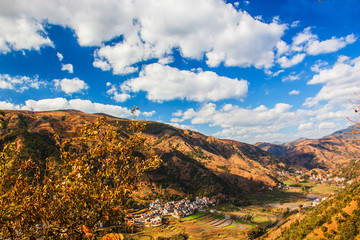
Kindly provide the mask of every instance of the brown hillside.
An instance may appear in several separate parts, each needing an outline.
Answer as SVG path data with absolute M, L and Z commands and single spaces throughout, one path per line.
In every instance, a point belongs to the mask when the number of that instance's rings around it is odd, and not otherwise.
M 154 122 L 146 122 L 148 128 L 144 133 L 147 138 L 146 142 L 147 146 L 161 156 L 163 162 L 160 168 L 147 174 L 139 185 L 139 197 L 143 199 L 142 193 L 146 193 L 147 197 L 170 197 L 190 195 L 210 195 L 239 196 L 244 193 L 260 189 L 264 186 L 273 186 L 278 183 L 273 174 L 279 165 L 279 160 L 267 152 L 251 145 L 229 140 L 221 140 L 188 130 L 182 130 L 165 124 Z M 56 155 L 56 148 L 52 137 L 54 133 L 58 133 L 62 138 L 74 139 L 83 125 L 94 121 L 101 114 L 88 114 L 78 111 L 69 110 L 65 111 L 34 112 L 28 111 L 5 111 L 5 130 L 1 130 L 0 135 L 1 144 L 7 141 L 13 141 L 17 139 L 22 139 L 24 155 L 29 155 L 38 160 L 39 164 L 43 163 L 47 157 Z M 121 125 L 127 125 L 129 120 L 107 116 L 107 121 L 113 122 L 119 121 Z

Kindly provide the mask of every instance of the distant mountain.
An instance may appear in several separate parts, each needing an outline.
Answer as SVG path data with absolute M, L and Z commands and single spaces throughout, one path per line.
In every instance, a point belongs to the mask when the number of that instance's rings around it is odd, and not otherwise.
M 278 182 L 276 178 L 276 172 L 286 166 L 275 156 L 255 146 L 235 141 L 218 139 L 188 130 L 182 130 L 166 124 L 155 122 L 146 122 L 147 130 L 143 132 L 147 139 L 145 144 L 163 158 L 163 162 L 160 168 L 147 174 L 140 183 L 137 197 L 141 199 L 162 197 L 167 198 L 173 198 L 191 195 L 216 195 L 226 197 L 238 197 L 247 192 L 255 191 L 266 186 L 275 186 Z M 25 111 L 5 111 L 5 129 L 0 130 L 0 146 L 9 141 L 16 141 L 22 145 L 21 156 L 26 157 L 31 156 L 40 166 L 44 165 L 45 159 L 50 156 L 56 157 L 59 153 L 52 138 L 53 133 L 57 133 L 64 139 L 76 138 L 79 131 L 84 124 L 93 121 L 103 114 L 88 114 L 77 111 L 62 111 L 37 112 Z M 129 120 L 107 116 L 107 121 L 112 122 L 119 121 L 121 125 L 127 126 Z
M 354 130 L 358 127 L 355 125 L 353 125 L 345 129 L 339 130 L 331 134 L 330 136 L 337 136 L 347 138 L 354 138 L 359 136 L 359 134 L 353 134 Z
M 354 129 L 354 125 L 346 129 L 337 131 L 331 135 L 316 139 L 300 139 L 291 142 L 280 144 L 260 143 L 254 144 L 258 147 L 269 152 L 270 153 L 279 157 L 287 164 L 297 169 L 308 169 L 319 168 L 329 170 L 333 170 L 350 163 L 351 161 L 360 157 L 360 149 L 359 145 L 353 142 L 351 133 Z

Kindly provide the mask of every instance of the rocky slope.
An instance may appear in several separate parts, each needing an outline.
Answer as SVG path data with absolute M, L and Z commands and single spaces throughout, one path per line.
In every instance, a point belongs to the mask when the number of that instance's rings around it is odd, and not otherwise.
M 269 153 L 255 146 L 230 140 L 223 140 L 210 137 L 188 130 L 182 130 L 165 124 L 154 122 L 146 122 L 148 128 L 144 133 L 147 139 L 145 144 L 162 157 L 163 162 L 160 168 L 147 174 L 139 185 L 138 197 L 143 199 L 158 197 L 170 198 L 183 197 L 189 195 L 217 195 L 225 197 L 234 196 L 240 196 L 244 193 L 260 189 L 265 186 L 273 186 L 277 184 L 275 176 L 277 170 L 286 166 Z M 41 112 L 19 111 L 5 111 L 5 129 L 0 130 L 0 145 L 10 141 L 17 141 L 21 147 L 21 156 L 26 157 L 31 156 L 39 165 L 43 165 L 46 158 L 50 156 L 58 157 L 58 150 L 52 137 L 54 133 L 58 133 L 61 138 L 76 138 L 79 131 L 84 124 L 92 122 L 102 114 L 88 114 L 77 111 L 61 111 Z M 107 121 L 113 122 L 119 121 L 121 125 L 127 125 L 129 120 L 107 116 Z

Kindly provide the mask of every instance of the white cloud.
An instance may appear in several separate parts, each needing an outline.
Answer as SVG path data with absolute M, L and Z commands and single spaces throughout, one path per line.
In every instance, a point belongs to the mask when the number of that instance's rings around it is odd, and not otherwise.
M 11 103 L 7 102 L 0 102 L 0 108 L 6 110 L 16 110 L 23 109 L 21 110 L 41 111 L 64 110 L 69 109 L 73 109 L 81 111 L 88 113 L 103 113 L 118 117 L 122 117 L 123 118 L 132 116 L 131 111 L 125 107 L 118 106 L 114 105 L 109 105 L 98 103 L 94 103 L 89 100 L 75 99 L 68 100 L 64 98 L 53 98 L 51 99 L 42 99 L 37 101 L 33 100 L 27 100 L 24 105 L 15 105 Z
M 156 112 L 157 111 L 153 110 L 149 112 L 143 112 L 142 115 L 146 117 L 152 117 Z
M 241 108 L 235 105 L 227 104 L 220 108 L 212 103 L 204 104 L 198 111 L 191 108 L 184 111 L 179 110 L 173 113 L 172 123 L 180 124 L 189 121 L 192 125 L 203 124 L 209 124 L 209 126 L 217 126 L 222 129 L 215 133 L 215 137 L 228 138 L 251 143 L 262 141 L 266 141 L 270 142 L 275 141 L 287 141 L 294 140 L 301 137 L 316 138 L 330 134 L 334 131 L 344 126 L 343 122 L 348 112 L 349 114 L 349 109 L 345 110 L 337 111 L 328 105 L 323 106 L 314 110 L 306 109 L 299 109 L 295 111 L 291 111 L 292 106 L 284 103 L 278 103 L 272 109 L 262 105 L 256 108 L 250 109 Z M 283 130 L 292 127 L 297 127 L 299 132 L 284 133 Z
M 59 80 L 57 79 L 53 80 L 54 82 L 55 87 L 59 88 L 64 92 L 67 94 L 71 95 L 73 93 L 79 93 L 83 91 L 84 90 L 88 89 L 88 85 L 82 80 L 81 80 L 78 78 L 69 79 L 65 78 L 66 79 Z
M 225 77 L 219 76 L 216 73 L 207 71 L 195 73 L 190 71 L 183 71 L 156 63 L 155 64 L 147 65 L 140 73 L 138 78 L 131 79 L 122 84 L 121 88 L 123 92 L 133 92 L 146 91 L 149 100 L 158 102 L 179 99 L 186 99 L 192 101 L 208 101 L 206 100 L 217 101 L 222 99 L 235 98 L 240 99 L 246 97 L 248 89 L 248 82 L 244 80 L 233 79 Z
M 95 61 L 93 62 L 93 66 L 99 68 L 104 71 L 108 71 L 111 70 L 111 66 L 108 62 L 104 60 L 100 60 L 99 58 L 95 57 Z
M 285 76 L 282 78 L 282 82 L 293 81 L 299 80 L 301 77 L 303 73 L 304 72 L 298 73 L 300 74 L 296 74 L 293 72 L 289 75 Z
M 274 73 L 270 70 L 268 69 L 266 69 L 264 70 L 265 74 L 266 74 L 272 77 L 275 77 L 279 75 L 285 71 L 283 69 L 279 70 Z
M 70 73 L 73 73 L 73 65 L 71 64 L 62 64 L 62 68 L 61 69 L 62 71 L 66 71 Z
M 165 65 L 169 64 L 173 62 L 174 62 L 174 57 L 172 56 L 166 56 L 168 57 L 164 57 L 158 60 L 158 63 Z
M 312 130 L 314 127 L 314 126 L 312 122 L 308 122 L 306 123 L 301 123 L 298 128 L 299 132 L 300 131 Z
M 284 72 L 284 70 L 278 70 L 277 72 L 273 73 L 273 77 L 275 77 L 279 75 L 279 74 Z
M 335 52 L 342 48 L 344 48 L 346 45 L 354 43 L 357 39 L 354 35 L 355 34 L 351 34 L 344 38 L 344 37 L 339 38 L 333 37 L 330 39 L 322 41 L 316 40 L 310 40 L 306 48 L 306 52 L 311 55 L 317 55 L 325 53 Z
M 330 104 L 335 105 L 348 102 L 350 100 L 356 99 L 353 93 L 359 92 L 360 80 L 360 57 L 351 60 L 347 60 L 342 55 L 337 62 L 331 67 L 327 67 L 319 68 L 317 73 L 307 84 L 311 85 L 318 84 L 322 84 L 324 85 L 316 96 L 306 99 L 304 105 L 309 107 L 314 106 L 321 101 L 326 101 Z
M 3 110 L 20 110 L 21 108 L 21 107 L 12 103 L 4 101 L 0 101 L 0 109 Z
M 46 82 L 38 80 L 38 76 L 32 77 L 22 76 L 11 76 L 7 74 L 0 74 L 0 89 L 5 89 L 14 90 L 17 92 L 22 92 L 31 88 L 38 89 L 41 87 L 39 86 L 45 86 Z
M 29 100 L 25 101 L 25 104 L 21 104 L 17 105 L 10 102 L 0 101 L 0 109 L 7 110 L 19 110 L 42 111 L 66 110 L 72 109 L 82 111 L 88 113 L 104 113 L 113 116 L 123 118 L 127 118 L 132 117 L 131 109 L 124 107 L 116 105 L 103 104 L 80 99 L 72 99 L 68 100 L 64 98 L 48 98 L 50 99 L 33 100 Z M 138 115 L 142 114 L 146 117 L 149 117 L 156 113 L 154 111 L 146 112 L 136 111 Z
M 319 125 L 319 129 L 336 129 L 336 127 L 335 123 L 331 122 L 321 122 Z
M 306 55 L 304 54 L 297 54 L 290 59 L 285 56 L 280 57 L 277 61 L 280 65 L 280 66 L 284 68 L 288 68 L 298 64 L 303 61 Z
M 284 103 L 277 103 L 274 108 L 270 109 L 262 105 L 254 109 L 245 109 L 229 104 L 218 110 L 216 105 L 212 103 L 207 103 L 200 110 L 196 111 L 192 108 L 185 111 L 186 112 L 177 112 L 176 114 L 179 118 L 173 118 L 171 122 L 182 122 L 190 119 L 192 124 L 200 124 L 209 123 L 213 126 L 220 126 L 227 129 L 233 129 L 238 128 L 237 131 L 245 132 L 247 128 L 257 129 L 256 132 L 265 132 L 265 129 L 280 129 L 285 125 L 290 123 L 289 120 L 293 120 L 295 116 L 294 112 L 289 112 L 292 106 Z
M 153 45 L 144 43 L 141 40 L 138 35 L 136 35 L 125 39 L 124 42 L 111 46 L 108 45 L 101 48 L 96 52 L 95 57 L 97 63 L 93 65 L 95 66 L 99 65 L 100 67 L 104 66 L 107 68 L 108 66 L 112 67 L 114 74 L 127 74 L 135 72 L 139 69 L 133 66 L 132 65 L 138 62 L 154 58 L 160 58 L 162 55 L 162 53 L 157 53 Z
M 118 102 L 124 102 L 130 98 L 132 97 L 127 93 L 121 93 L 117 90 L 116 86 L 112 84 L 109 82 L 107 82 L 106 86 L 111 88 L 109 89 L 108 89 L 106 93 L 111 96 L 111 98 Z
M 191 125 L 180 124 L 176 123 L 165 123 L 171 125 L 177 128 L 184 129 L 184 130 L 186 129 L 199 132 L 199 130 L 195 127 Z
M 63 55 L 61 53 L 57 52 L 57 56 L 60 62 L 61 61 L 63 60 Z
M 303 30 L 303 31 L 299 33 L 293 38 L 292 49 L 294 51 L 299 51 L 303 50 L 305 44 L 306 45 L 310 40 L 314 39 L 317 39 L 317 35 L 315 35 L 311 33 L 311 27 L 308 27 Z
M 98 55 L 98 62 L 93 65 L 105 69 L 106 61 L 113 69 L 115 74 L 124 74 L 133 72 L 137 70 L 132 64 L 153 58 L 161 59 L 172 53 L 173 49 L 178 49 L 184 58 L 201 59 L 206 55 L 209 66 L 216 66 L 222 63 L 228 66 L 238 66 L 242 67 L 253 66 L 260 68 L 267 68 L 273 65 L 274 47 L 283 35 L 288 25 L 279 23 L 275 18 L 273 22 L 268 23 L 250 16 L 247 12 L 235 9 L 234 6 L 221 0 L 198 0 L 196 5 L 192 0 L 184 0 L 180 1 L 166 0 L 159 4 L 157 0 L 109 0 L 105 2 L 94 0 L 79 0 L 74 2 L 69 0 L 54 0 L 50 2 L 39 0 L 28 1 L 13 0 L 9 3 L 3 0 L 0 4 L 0 12 L 3 16 L 2 23 L 4 36 L 0 42 L 3 51 L 10 51 L 6 46 L 6 42 L 12 42 L 15 48 L 37 49 L 44 45 L 51 45 L 50 39 L 38 31 L 45 32 L 41 24 L 45 21 L 51 24 L 66 26 L 74 30 L 80 45 L 85 46 L 101 46 Z M 101 44 L 120 36 L 125 40 L 113 46 Z M 22 29 L 15 22 L 19 19 L 25 19 L 26 28 Z M 20 43 L 30 40 L 32 42 L 25 44 Z M 29 35 L 33 38 L 22 37 Z M 11 36 L 15 36 L 12 41 Z
M 322 69 L 323 68 L 328 65 L 328 63 L 324 61 L 320 60 L 319 60 L 311 67 L 311 71 L 315 72 L 317 73 L 321 71 Z
M 22 50 L 39 50 L 43 46 L 53 46 L 52 42 L 46 35 L 46 33 L 41 23 L 38 22 L 30 17 L 27 17 L 23 15 L 17 16 L 6 17 L 6 15 L 0 15 L 0 53 L 7 53 L 13 50 L 17 51 Z M 0 8 L 5 4 L 0 4 Z M 4 9 L 0 11 L 0 13 L 5 10 Z
M 285 42 L 281 40 L 282 41 L 279 41 L 276 43 L 277 55 L 282 55 L 287 52 L 288 52 L 290 48 Z
M 291 28 L 297 27 L 299 25 L 300 21 L 296 21 L 292 22 L 290 26 L 291 26 Z
M 317 55 L 327 53 L 335 52 L 356 41 L 357 37 L 353 34 L 343 37 L 338 38 L 334 36 L 330 39 L 320 41 L 318 35 L 311 33 L 311 27 L 307 27 L 301 32 L 296 35 L 292 40 L 292 43 L 289 47 L 283 40 L 279 41 L 276 45 L 277 53 L 277 57 L 276 61 L 280 66 L 284 68 L 288 68 L 298 64 L 303 61 L 306 55 Z
M 300 94 L 300 91 L 298 90 L 293 90 L 289 92 L 289 95 L 296 95 Z

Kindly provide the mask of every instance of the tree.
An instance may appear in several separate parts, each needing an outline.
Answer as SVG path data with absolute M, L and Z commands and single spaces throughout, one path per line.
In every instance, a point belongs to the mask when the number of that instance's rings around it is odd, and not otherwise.
M 1 162 L 2 171 L 0 178 L 0 199 L 1 207 L 5 207 L 11 214 L 5 214 L 1 212 L 0 219 L 1 230 L 4 237 L 15 238 L 21 231 L 21 236 L 33 239 L 40 237 L 59 239 L 63 238 L 70 239 L 94 238 L 97 234 L 99 223 L 116 225 L 121 223 L 126 212 L 127 203 L 137 181 L 144 172 L 159 167 L 160 159 L 144 148 L 145 139 L 141 133 L 145 128 L 145 123 L 131 121 L 125 131 L 120 131 L 119 125 L 115 126 L 107 122 L 105 117 L 97 119 L 94 123 L 83 126 L 78 139 L 68 140 L 63 141 L 57 136 L 61 157 L 61 166 L 52 159 L 46 159 L 46 168 L 43 172 L 31 159 L 17 161 L 16 156 L 11 159 L 7 159 Z M 17 163 L 15 174 L 7 174 L 10 169 L 14 170 L 13 163 Z

